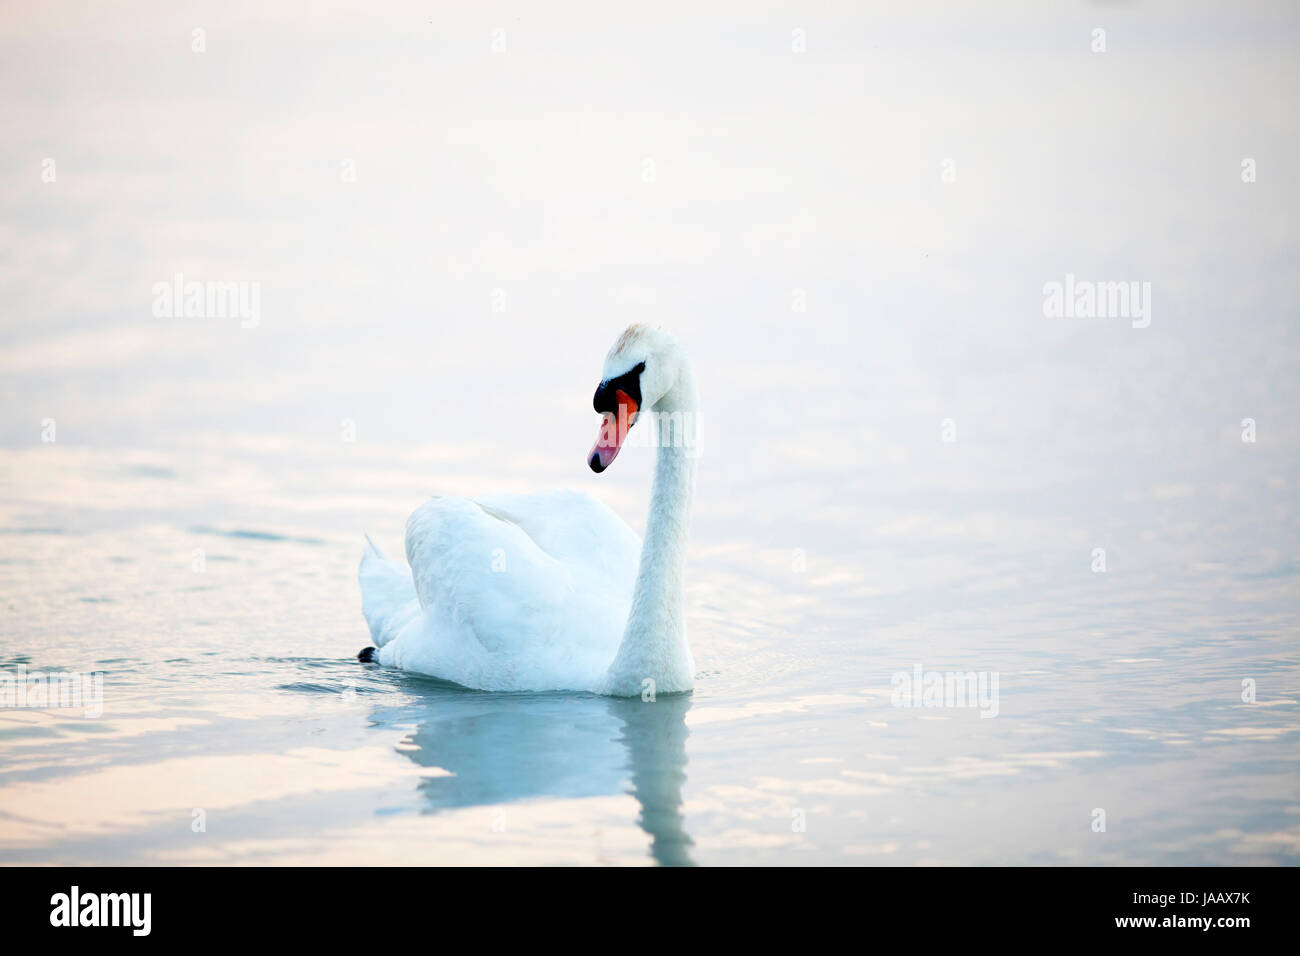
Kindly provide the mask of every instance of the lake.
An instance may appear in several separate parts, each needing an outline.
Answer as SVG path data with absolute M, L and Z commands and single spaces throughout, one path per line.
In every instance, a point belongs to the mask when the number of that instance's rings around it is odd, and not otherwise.
M 560 14 L 545 23 L 398 4 L 366 21 L 331 12 L 85 10 L 56 2 L 0 30 L 0 168 L 0 864 L 1287 864 L 1300 860 L 1300 278 L 1295 224 L 1299 16 L 1290 7 L 1089 6 L 1083 16 L 1013 5 L 996 16 L 883 7 L 787 22 L 744 9 Z M 662 323 L 685 343 L 701 392 L 698 488 L 686 576 L 687 624 L 698 670 L 694 693 L 642 702 L 563 693 L 491 694 L 356 663 L 368 636 L 355 575 L 365 534 L 398 555 L 406 516 L 429 496 L 580 487 L 643 529 L 653 452 L 629 447 L 602 476 L 585 466 L 598 421 L 590 403 L 605 352 L 625 325 Z M 48 706 L 34 674 L 89 675 L 78 706 Z M 211 283 L 189 308 L 185 283 Z

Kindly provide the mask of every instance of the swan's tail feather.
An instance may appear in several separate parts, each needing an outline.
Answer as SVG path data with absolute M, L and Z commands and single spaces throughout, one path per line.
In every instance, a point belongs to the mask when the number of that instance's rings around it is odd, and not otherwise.
M 386 558 L 367 534 L 367 546 L 360 563 L 358 578 L 362 594 L 363 613 L 375 644 L 382 647 L 397 636 L 401 629 L 421 612 L 410 570 L 405 564 Z

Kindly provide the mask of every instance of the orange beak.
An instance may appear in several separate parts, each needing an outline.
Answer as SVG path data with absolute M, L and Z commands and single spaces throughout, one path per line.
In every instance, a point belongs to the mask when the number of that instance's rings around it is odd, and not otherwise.
M 596 442 L 589 455 L 589 465 L 595 473 L 603 472 L 616 457 L 631 426 L 635 421 L 639 409 L 635 400 L 620 388 L 615 394 L 618 407 L 617 421 L 612 411 L 603 413 L 601 426 Z

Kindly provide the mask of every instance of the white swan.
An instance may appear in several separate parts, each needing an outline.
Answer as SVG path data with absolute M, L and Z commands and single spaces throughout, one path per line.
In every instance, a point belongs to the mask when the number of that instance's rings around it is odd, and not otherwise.
M 626 523 L 589 494 L 571 491 L 433 498 L 410 515 L 406 532 L 407 565 L 384 557 L 371 542 L 362 559 L 359 574 L 365 617 L 377 648 L 365 648 L 358 657 L 483 690 L 582 690 L 615 696 L 684 692 L 693 688 L 694 664 L 683 619 L 683 562 L 694 483 L 697 398 L 691 368 L 677 339 L 661 329 L 635 325 L 626 330 L 609 350 L 593 403 L 602 416 L 601 432 L 587 462 L 599 474 L 614 460 L 633 422 L 648 418 L 657 457 L 644 545 Z

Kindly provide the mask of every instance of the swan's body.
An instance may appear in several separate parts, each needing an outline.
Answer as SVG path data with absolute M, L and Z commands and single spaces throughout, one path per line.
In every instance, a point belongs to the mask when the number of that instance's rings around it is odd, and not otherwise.
M 383 558 L 373 546 L 364 555 L 360 573 L 364 613 L 379 651 L 378 662 L 484 690 L 593 690 L 615 656 L 631 604 L 640 540 L 628 525 L 592 497 L 575 491 L 529 494 L 436 498 L 419 507 L 408 520 L 406 542 L 409 566 Z
M 602 472 L 617 454 L 628 427 L 649 409 L 660 445 L 644 546 L 627 524 L 592 496 L 572 491 L 434 498 L 411 514 L 406 531 L 407 565 L 387 559 L 372 544 L 363 556 L 359 573 L 365 617 L 378 650 L 373 660 L 483 690 L 582 690 L 618 696 L 680 692 L 692 689 L 694 668 L 682 616 L 682 575 L 694 471 L 694 449 L 681 439 L 692 437 L 695 393 L 691 371 L 675 339 L 659 330 L 635 326 L 623 334 L 609 354 L 595 402 L 607 425 L 622 425 L 612 436 L 603 431 L 589 463 Z

